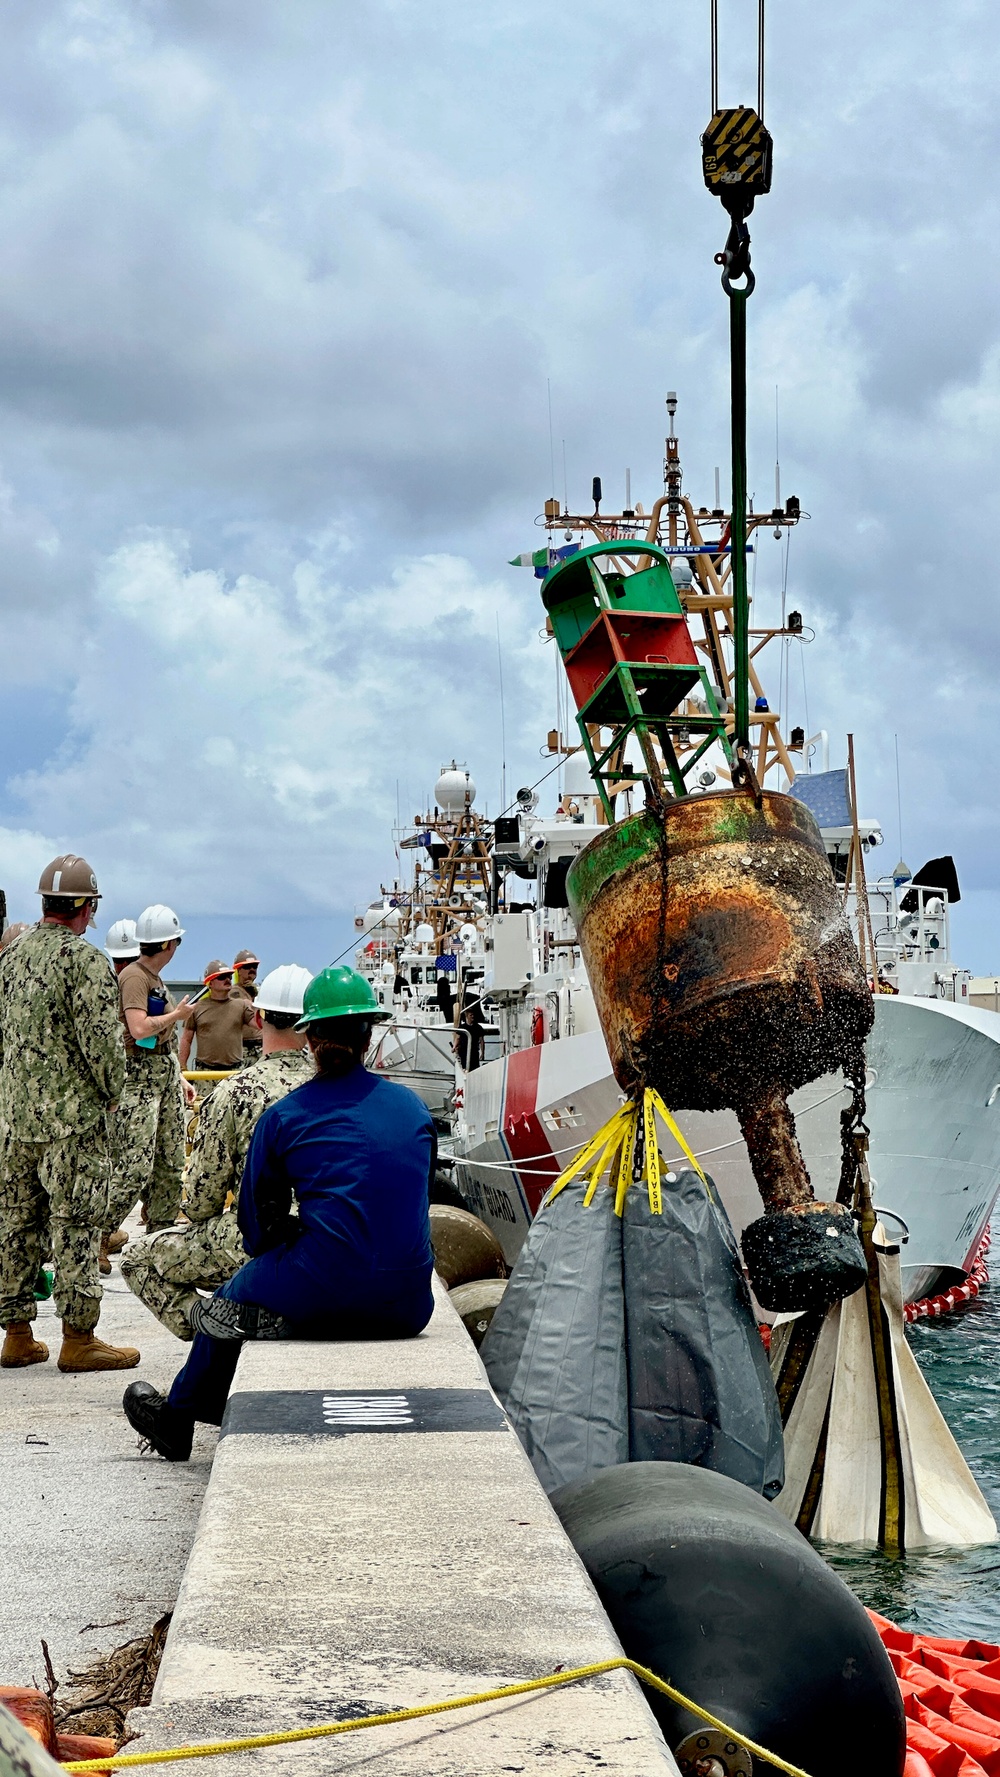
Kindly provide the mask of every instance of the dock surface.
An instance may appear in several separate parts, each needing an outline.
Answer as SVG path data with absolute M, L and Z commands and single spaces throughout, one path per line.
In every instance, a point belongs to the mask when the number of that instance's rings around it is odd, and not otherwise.
M 61 1331 L 51 1301 L 40 1303 L 35 1333 L 50 1346 L 49 1362 L 23 1370 L 0 1370 L 0 1515 L 3 1525 L 3 1584 L 0 1588 L 0 1684 L 46 1683 L 40 1640 L 46 1640 L 59 1679 L 135 1636 L 146 1634 L 164 1611 L 173 1608 L 191 1549 L 217 1439 L 214 1428 L 198 1428 L 193 1458 L 188 1465 L 167 1465 L 140 1453 L 139 1441 L 120 1408 L 124 1387 L 139 1375 L 165 1389 L 183 1361 L 187 1348 L 166 1331 L 129 1292 L 114 1261 L 113 1275 L 107 1279 L 99 1333 L 112 1343 L 137 1345 L 143 1355 L 139 1370 L 63 1376 L 56 1367 Z
M 128 1717 L 139 1750 L 278 1731 L 456 1697 L 617 1655 L 621 1650 L 595 1593 L 493 1395 L 476 1351 L 439 1285 L 431 1327 L 419 1339 L 376 1343 L 261 1343 L 244 1346 L 190 1562 L 187 1566 L 151 1707 Z M 226 1774 L 365 1772 L 367 1777 L 499 1777 L 500 1773 L 544 1771 L 574 1777 L 594 1768 L 610 1777 L 652 1777 L 677 1771 L 638 1684 L 627 1672 L 615 1672 L 574 1686 L 404 1724 L 225 1757 Z

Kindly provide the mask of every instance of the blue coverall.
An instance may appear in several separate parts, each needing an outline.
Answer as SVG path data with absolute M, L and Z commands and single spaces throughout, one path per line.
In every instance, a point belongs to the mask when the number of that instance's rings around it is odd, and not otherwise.
M 316 1076 L 264 1111 L 253 1132 L 242 1181 L 237 1216 L 250 1259 L 216 1294 L 236 1302 L 256 1304 L 288 1319 L 296 1337 L 410 1337 L 422 1331 L 432 1313 L 429 1185 L 436 1158 L 435 1128 L 427 1110 L 412 1091 L 358 1067 L 341 1078 Z M 197 1420 L 220 1424 L 240 1349 L 239 1340 L 218 1340 L 199 1333 L 167 1399 L 170 1406 Z M 297 1218 L 289 1215 L 293 1195 L 299 1208 Z

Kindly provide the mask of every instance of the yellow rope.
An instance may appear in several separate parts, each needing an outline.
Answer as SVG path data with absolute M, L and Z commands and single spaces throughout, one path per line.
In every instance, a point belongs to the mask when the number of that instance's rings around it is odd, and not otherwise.
M 623 1656 L 522 1682 L 440 1702 L 295 1730 L 149 1752 L 66 1762 L 61 1768 L 69 1772 L 96 1772 L 226 1754 L 326 1737 L 377 1726 L 392 1725 L 541 1690 L 550 1689 L 620 1669 L 631 1671 L 638 1679 L 746 1748 L 752 1756 L 763 1760 L 790 1777 L 810 1777 L 803 1769 L 786 1761 L 729 1726 L 642 1665 Z

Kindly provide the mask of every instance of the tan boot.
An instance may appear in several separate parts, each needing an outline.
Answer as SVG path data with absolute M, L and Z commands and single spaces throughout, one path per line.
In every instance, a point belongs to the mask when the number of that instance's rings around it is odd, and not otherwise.
M 108 1235 L 101 1235 L 99 1255 L 99 1270 L 101 1274 L 106 1276 L 111 1274 L 112 1268 L 109 1255 L 108 1244 Z
M 119 1229 L 108 1237 L 106 1244 L 108 1253 L 113 1255 L 120 1253 L 129 1241 L 130 1236 L 126 1231 Z
M 48 1346 L 33 1338 L 32 1323 L 28 1321 L 8 1323 L 0 1357 L 0 1367 L 7 1368 L 25 1367 L 46 1361 L 49 1355 Z
M 97 1338 L 92 1330 L 83 1331 L 72 1327 L 64 1321 L 62 1343 L 58 1359 L 58 1367 L 61 1372 L 78 1373 L 135 1368 L 140 1360 L 140 1351 L 128 1347 L 118 1348 L 107 1344 Z

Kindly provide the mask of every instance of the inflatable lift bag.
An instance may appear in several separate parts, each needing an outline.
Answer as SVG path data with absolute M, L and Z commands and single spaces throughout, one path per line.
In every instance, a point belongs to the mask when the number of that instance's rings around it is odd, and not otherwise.
M 667 1461 L 698 1465 L 726 1475 L 770 1499 L 780 1491 L 784 1477 L 783 1435 L 779 1409 L 768 1362 L 757 1327 L 734 1233 L 715 1192 L 691 1169 L 662 1180 L 663 1214 L 652 1214 L 645 1189 L 630 1189 L 626 1202 L 623 1233 L 631 1462 Z
M 601 1186 L 590 1208 L 582 1207 L 583 1185 L 570 1184 L 536 1216 L 481 1350 L 483 1362 L 543 1486 L 548 1492 L 595 1470 L 631 1460 L 683 1462 L 715 1469 L 771 1498 L 783 1480 L 783 1437 L 775 1392 L 757 1329 L 731 1226 L 709 1180 L 708 1189 L 693 1170 L 662 1178 L 662 1215 L 652 1215 L 644 1188 L 630 1189 L 621 1219 L 614 1214 L 612 1192 Z
M 629 1447 L 622 1269 L 622 1228 L 609 1190 L 601 1190 L 589 1208 L 582 1208 L 582 1186 L 569 1186 L 540 1210 L 531 1227 L 480 1351 L 492 1385 L 503 1404 L 542 1485 L 548 1492 L 590 1470 L 615 1466 L 628 1460 Z

